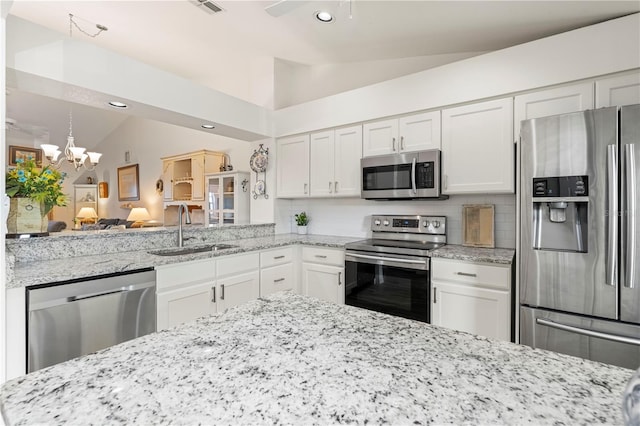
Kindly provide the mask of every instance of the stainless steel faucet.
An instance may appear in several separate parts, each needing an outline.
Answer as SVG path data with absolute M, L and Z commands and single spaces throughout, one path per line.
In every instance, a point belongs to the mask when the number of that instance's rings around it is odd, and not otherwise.
M 183 247 L 183 231 L 182 224 L 183 226 L 182 216 L 184 210 L 185 216 L 185 224 L 191 224 L 191 220 L 188 207 L 185 203 L 178 205 L 178 242 L 177 240 L 178 247 Z

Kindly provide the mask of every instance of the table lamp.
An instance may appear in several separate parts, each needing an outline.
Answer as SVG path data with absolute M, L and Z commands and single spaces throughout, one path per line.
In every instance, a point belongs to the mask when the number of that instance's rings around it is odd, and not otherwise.
M 80 223 L 95 223 L 98 216 L 94 208 L 90 207 L 82 207 L 78 213 L 77 214 L 76 218 L 80 219 Z
M 143 222 L 151 219 L 150 215 L 146 208 L 142 207 L 133 207 L 131 211 L 127 218 L 128 221 L 134 221 L 131 227 L 134 228 L 143 227 L 141 226 L 145 223 Z

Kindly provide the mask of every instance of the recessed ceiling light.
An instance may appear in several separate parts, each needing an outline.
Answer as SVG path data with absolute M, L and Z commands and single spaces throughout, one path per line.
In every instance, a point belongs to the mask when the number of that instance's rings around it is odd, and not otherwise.
M 128 106 L 127 104 L 117 101 L 109 101 L 108 104 L 113 107 L 118 108 L 127 108 Z
M 214 125 L 210 124 L 202 124 L 201 127 L 205 129 L 214 129 L 215 127 Z
M 330 12 L 322 11 L 317 11 L 315 14 L 316 19 L 320 21 L 320 22 L 327 23 L 332 22 L 334 18 L 333 17 Z

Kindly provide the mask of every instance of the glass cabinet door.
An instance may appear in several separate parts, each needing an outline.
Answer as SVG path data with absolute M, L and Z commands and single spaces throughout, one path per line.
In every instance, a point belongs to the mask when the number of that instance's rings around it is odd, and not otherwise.
M 223 199 L 222 203 L 223 215 L 223 223 L 234 223 L 234 197 L 235 181 L 233 176 L 223 177 L 222 188 L 223 186 Z
M 208 214 L 208 224 L 216 224 L 220 223 L 220 178 L 216 177 L 210 177 L 207 182 L 207 192 Z

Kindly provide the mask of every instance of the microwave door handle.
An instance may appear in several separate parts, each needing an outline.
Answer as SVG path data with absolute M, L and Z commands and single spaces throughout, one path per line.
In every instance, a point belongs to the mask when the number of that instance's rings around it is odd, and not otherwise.
M 625 232 L 626 236 L 626 269 L 624 281 L 624 286 L 628 288 L 634 288 L 635 279 L 636 235 L 636 170 L 634 144 L 627 144 L 624 146 L 625 158 L 626 192 L 625 196 L 626 198 L 625 202 L 626 228 Z
M 617 245 L 616 241 L 618 237 L 617 218 L 617 206 L 618 202 L 617 193 L 618 189 L 617 185 L 618 167 L 616 145 L 607 145 L 607 190 L 608 204 L 607 208 L 608 212 L 607 219 L 608 236 L 607 247 L 605 254 L 606 269 L 605 284 L 615 286 L 617 282 L 617 264 L 618 260 Z
M 417 193 L 416 178 L 416 157 L 414 157 L 412 161 L 411 176 L 412 190 L 414 195 L 418 194 Z

